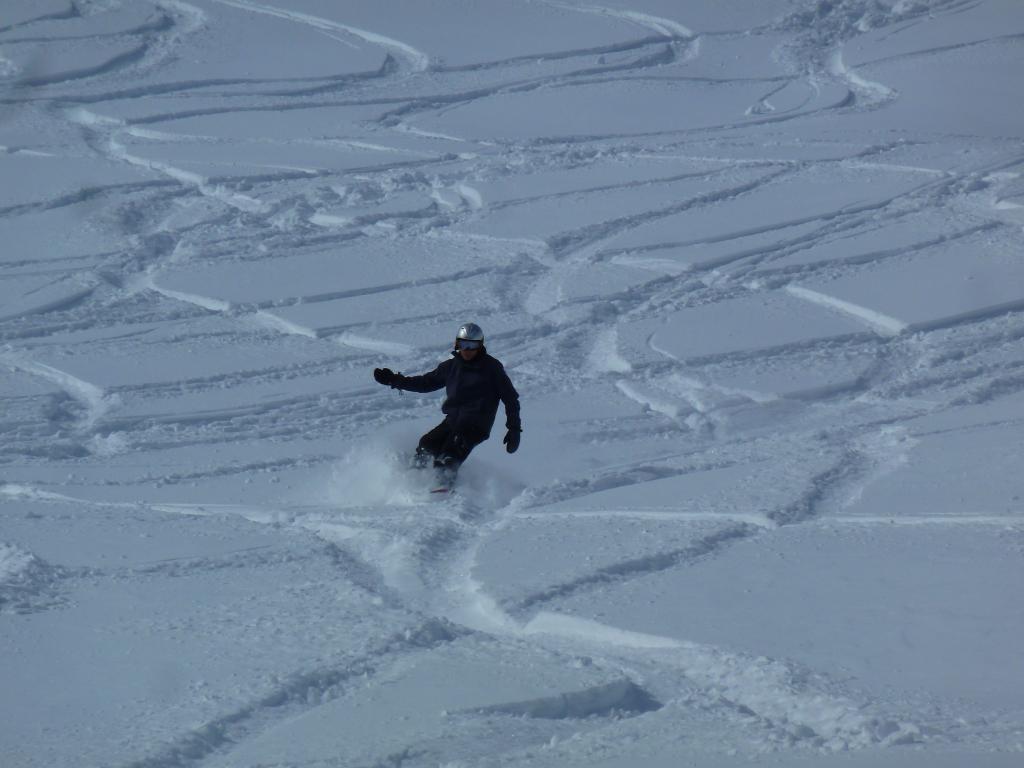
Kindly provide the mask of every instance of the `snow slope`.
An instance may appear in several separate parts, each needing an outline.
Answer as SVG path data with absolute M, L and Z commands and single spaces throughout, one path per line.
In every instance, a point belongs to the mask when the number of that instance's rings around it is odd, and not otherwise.
M 0 23 L 0 764 L 21 767 L 601 766 L 1019 766 L 1024 759 L 1024 668 L 1020 665 L 1024 571 L 1024 154 L 1018 80 L 1024 71 L 1024 7 L 1016 0 L 781 0 L 674 3 L 667 0 L 379 0 L 5 0 Z M 376 387 L 372 367 L 424 372 L 446 356 L 456 327 L 477 321 L 521 393 L 525 434 L 518 454 L 503 453 L 500 428 L 465 464 L 456 495 L 438 499 L 403 464 L 418 435 L 438 421 L 439 398 Z

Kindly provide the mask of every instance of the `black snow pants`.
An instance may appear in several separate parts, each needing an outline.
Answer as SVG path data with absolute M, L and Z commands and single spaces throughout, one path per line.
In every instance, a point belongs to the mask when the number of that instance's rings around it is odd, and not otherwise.
M 456 430 L 449 421 L 445 420 L 429 431 L 420 438 L 416 451 L 415 464 L 424 468 L 431 460 L 434 467 L 455 472 L 475 447 L 486 439 L 486 435 L 481 431 L 475 430 L 471 427 Z

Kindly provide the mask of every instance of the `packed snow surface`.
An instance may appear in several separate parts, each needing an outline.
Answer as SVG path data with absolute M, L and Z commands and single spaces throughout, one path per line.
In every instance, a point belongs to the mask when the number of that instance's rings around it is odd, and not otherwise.
M 1024 121 L 1024 5 L 1018 0 L 381 0 L 3 0 L 0 22 L 0 763 L 6 768 L 646 767 L 853 766 L 892 768 L 1024 765 Z M 416 437 L 439 420 L 439 395 L 401 394 L 373 383 L 372 367 L 423 373 L 447 356 L 459 323 L 477 321 L 521 394 L 524 432 L 519 453 L 502 451 L 503 421 L 465 465 L 453 496 L 430 495 L 430 480 L 406 468 Z

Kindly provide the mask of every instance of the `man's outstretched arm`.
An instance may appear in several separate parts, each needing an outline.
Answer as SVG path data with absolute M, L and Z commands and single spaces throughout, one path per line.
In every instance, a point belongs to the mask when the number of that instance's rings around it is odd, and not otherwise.
M 432 392 L 445 387 L 447 377 L 446 373 L 449 362 L 445 361 L 432 371 L 418 376 L 404 376 L 400 373 L 396 373 L 387 368 L 374 370 L 374 377 L 377 382 L 397 389 L 422 393 Z

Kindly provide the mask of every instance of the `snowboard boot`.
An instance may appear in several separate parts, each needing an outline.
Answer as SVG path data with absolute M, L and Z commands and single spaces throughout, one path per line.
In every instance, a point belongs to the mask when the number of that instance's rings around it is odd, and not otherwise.
M 445 488 L 451 488 L 455 481 L 460 463 L 455 457 L 443 453 L 434 459 L 433 466 L 437 476 L 439 485 Z
M 433 463 L 436 462 L 436 458 L 430 453 L 422 448 L 418 447 L 410 462 L 410 467 L 418 470 L 425 469 Z

